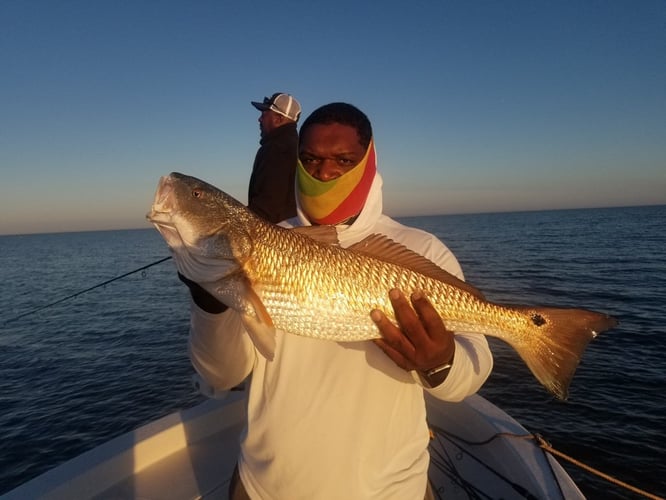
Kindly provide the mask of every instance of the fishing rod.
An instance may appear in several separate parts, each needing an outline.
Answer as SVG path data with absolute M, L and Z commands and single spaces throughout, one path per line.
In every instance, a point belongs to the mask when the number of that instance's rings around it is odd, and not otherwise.
M 33 309 L 9 319 L 4 322 L 5 325 L 12 322 L 58 304 L 108 284 L 133 274 L 144 270 L 166 261 L 173 257 L 169 256 L 149 264 L 123 274 L 88 288 L 62 298 L 47 304 Z

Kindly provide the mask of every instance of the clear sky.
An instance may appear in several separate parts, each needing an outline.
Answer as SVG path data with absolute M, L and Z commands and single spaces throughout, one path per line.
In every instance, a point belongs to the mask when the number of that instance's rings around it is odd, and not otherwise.
M 656 204 L 666 204 L 666 0 L 461 1 L 294 1 L 2 0 L 0 8 L 0 234 L 149 227 L 145 220 L 159 177 L 175 170 L 202 178 L 245 202 L 250 170 L 259 139 L 258 113 L 249 103 L 277 91 L 291 92 L 301 101 L 305 115 L 326 102 L 347 100 L 367 113 L 373 124 L 388 214 L 406 215 Z

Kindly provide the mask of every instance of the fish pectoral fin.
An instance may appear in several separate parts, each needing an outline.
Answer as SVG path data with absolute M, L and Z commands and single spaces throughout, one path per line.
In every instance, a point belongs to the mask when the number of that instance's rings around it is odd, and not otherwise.
M 272 361 L 274 358 L 274 354 L 276 345 L 275 334 L 275 328 L 264 323 L 249 315 L 242 315 L 241 318 L 244 326 L 256 348 L 267 360 Z
M 429 277 L 461 289 L 477 298 L 485 300 L 481 291 L 453 275 L 426 258 L 384 235 L 374 234 L 347 248 L 348 249 L 374 258 L 379 260 L 404 267 Z
M 329 245 L 338 245 L 339 243 L 337 231 L 335 226 L 325 225 L 315 225 L 313 226 L 301 226 L 290 228 L 290 230 L 296 233 L 304 235 L 316 241 Z
M 254 290 L 250 288 L 246 296 L 246 298 L 254 310 L 255 315 L 251 315 L 246 313 L 241 315 L 242 322 L 245 328 L 257 349 L 267 360 L 272 361 L 274 358 L 276 343 L 276 330 L 272 320 L 263 303 Z

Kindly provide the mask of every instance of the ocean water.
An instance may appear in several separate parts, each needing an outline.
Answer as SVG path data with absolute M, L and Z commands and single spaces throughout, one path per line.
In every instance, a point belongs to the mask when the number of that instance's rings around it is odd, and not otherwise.
M 0 236 L 0 409 L 0 495 L 35 476 L 107 440 L 171 412 L 194 405 L 202 399 L 190 385 L 192 370 L 187 357 L 188 297 L 170 260 L 78 295 L 83 290 L 152 263 L 168 255 L 165 244 L 154 229 L 13 236 Z M 666 396 L 666 206 L 402 218 L 402 222 L 434 232 L 455 252 L 469 280 L 495 302 L 593 308 L 619 318 L 620 326 L 592 341 L 574 378 L 567 402 L 556 401 L 544 391 L 509 347 L 492 340 L 496 368 L 480 393 L 522 423 L 528 430 L 542 435 L 558 450 L 620 480 L 662 496 L 666 495 Z M 588 498 L 642 498 L 562 461 Z

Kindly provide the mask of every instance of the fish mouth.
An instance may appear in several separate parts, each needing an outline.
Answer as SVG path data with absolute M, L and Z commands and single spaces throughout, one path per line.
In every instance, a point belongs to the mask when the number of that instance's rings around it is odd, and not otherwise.
M 171 214 L 168 212 L 159 212 L 154 210 L 152 210 L 146 214 L 146 218 L 152 223 L 165 240 L 168 246 L 172 248 L 176 248 L 184 246 L 183 240 L 171 218 Z
M 173 249 L 174 248 L 182 247 L 184 243 L 172 219 L 170 212 L 160 211 L 156 211 L 154 208 L 146 214 L 146 218 L 152 223 L 165 240 L 168 246 Z
M 170 228 L 175 230 L 175 225 L 172 220 L 171 212 L 167 211 L 159 211 L 152 208 L 145 216 L 147 220 L 157 226 L 162 227 Z
M 145 216 L 151 222 L 157 225 L 169 227 L 173 227 L 171 220 L 175 208 L 173 200 L 174 189 L 172 181 L 172 175 L 160 177 L 151 209 Z
M 151 209 L 146 215 L 146 219 L 152 223 L 165 239 L 169 246 L 174 247 L 179 247 L 183 245 L 182 238 L 178 231 L 173 218 L 175 211 L 175 201 L 173 181 L 172 174 L 160 177 Z

